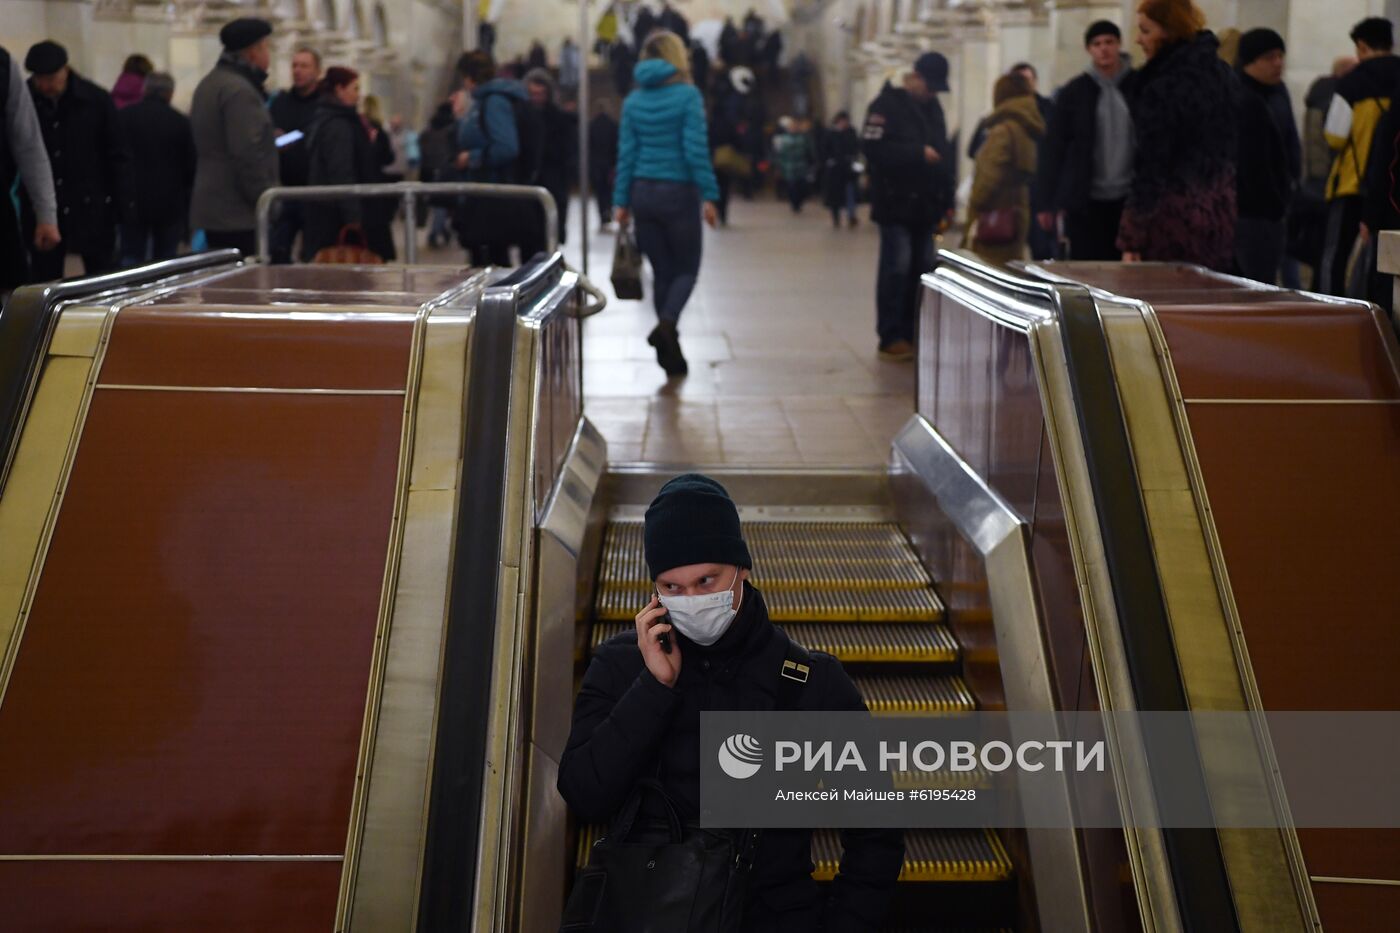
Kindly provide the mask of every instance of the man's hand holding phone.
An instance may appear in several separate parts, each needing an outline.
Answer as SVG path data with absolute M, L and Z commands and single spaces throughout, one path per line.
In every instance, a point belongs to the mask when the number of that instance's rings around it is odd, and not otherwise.
M 681 666 L 681 654 L 674 640 L 673 631 L 665 607 L 661 606 L 657 595 L 653 594 L 645 608 L 635 617 L 638 643 L 647 667 L 657 681 L 668 687 L 675 686 Z

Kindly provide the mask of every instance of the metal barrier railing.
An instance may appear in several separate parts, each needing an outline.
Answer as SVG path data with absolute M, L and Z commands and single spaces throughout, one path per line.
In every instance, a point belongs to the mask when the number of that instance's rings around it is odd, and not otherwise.
M 269 237 L 272 205 L 275 201 L 296 200 L 315 201 L 340 200 L 352 197 L 397 197 L 402 200 L 405 230 L 404 261 L 408 265 L 417 261 L 417 217 L 418 199 L 422 197 L 464 195 L 538 202 L 544 212 L 544 237 L 547 253 L 552 254 L 557 248 L 557 209 L 554 199 L 545 188 L 534 186 L 460 182 L 399 182 L 347 185 L 284 187 L 268 188 L 258 199 L 256 210 L 256 230 L 258 259 L 265 264 L 270 260 Z

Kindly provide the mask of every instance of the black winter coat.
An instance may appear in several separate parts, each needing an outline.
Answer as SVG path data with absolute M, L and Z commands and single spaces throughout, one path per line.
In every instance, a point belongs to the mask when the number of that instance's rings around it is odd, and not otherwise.
M 565 209 L 564 203 L 577 172 L 578 132 L 577 116 L 565 111 L 550 100 L 540 113 L 543 126 L 543 143 L 540 162 L 539 184 L 555 195 L 561 211 Z
M 163 225 L 187 219 L 196 166 L 196 155 L 190 120 L 167 102 L 158 98 L 146 98 L 119 111 L 118 119 L 133 156 L 134 204 L 131 220 L 144 224 Z
M 1144 260 L 1190 262 L 1223 271 L 1233 267 L 1235 246 L 1236 192 L 1235 173 L 1238 147 L 1237 77 L 1218 55 L 1219 43 L 1212 33 L 1203 31 L 1194 38 L 1163 47 L 1134 78 L 1128 89 L 1136 142 L 1133 186 L 1124 207 L 1118 244 L 1123 251 L 1140 253 Z
M 124 220 L 132 201 L 131 158 L 110 93 L 72 71 L 65 92 L 55 101 L 35 92 L 31 81 L 29 86 L 52 169 L 58 206 L 60 232 L 68 253 L 105 249 L 113 240 L 116 224 Z M 22 202 L 26 230 L 33 230 L 34 220 L 26 194 Z
M 770 621 L 760 592 L 745 582 L 740 612 L 722 639 L 706 649 L 674 633 L 683 661 L 676 686 L 666 688 L 647 671 L 633 631 L 614 637 L 598 647 L 587 670 L 574 710 L 572 729 L 559 766 L 558 789 L 580 820 L 607 824 L 630 795 L 638 778 L 658 774 L 687 821 L 698 821 L 700 711 L 772 709 L 776 701 L 780 670 L 788 642 Z M 884 917 L 903 862 L 903 834 L 897 830 L 844 830 L 845 853 L 827 904 L 822 905 L 820 888 L 811 877 L 810 830 L 768 830 L 763 833 L 750 882 L 748 920 L 780 914 L 787 929 L 838 931 L 875 931 Z M 812 673 L 799 701 L 802 710 L 865 710 L 864 701 L 837 658 L 813 651 Z M 643 810 L 644 817 L 664 819 L 662 813 Z
M 822 157 L 824 204 L 833 209 L 845 207 L 847 186 L 857 177 L 851 165 L 860 159 L 860 142 L 853 127 L 842 130 L 832 130 L 826 133 L 821 145 Z
M 1101 89 L 1094 77 L 1083 72 L 1062 87 L 1055 97 L 1053 110 L 1047 117 L 1047 132 L 1039 148 L 1039 162 L 1037 176 L 1037 189 L 1043 199 L 1038 210 L 1075 212 L 1085 210 L 1090 202 L 1094 167 L 1094 153 L 1097 142 L 1097 111 Z
M 373 183 L 380 178 L 380 167 L 363 120 L 354 108 L 323 98 L 307 132 L 309 151 L 308 181 L 309 185 L 343 185 Z M 309 261 L 320 249 L 336 244 L 342 227 L 352 224 L 364 224 L 364 210 L 360 199 L 346 199 L 342 201 L 307 201 L 304 206 L 303 255 Z
M 920 104 L 905 90 L 886 83 L 867 111 L 862 133 L 863 145 L 870 169 L 872 218 L 877 224 L 900 224 L 933 229 L 944 219 L 954 203 L 954 153 L 948 139 L 943 111 L 936 97 Z M 932 146 L 940 155 L 940 161 L 930 164 L 923 159 L 925 146 Z
M 1287 94 L 1282 88 L 1266 86 L 1240 72 L 1236 98 L 1239 117 L 1239 143 L 1237 176 L 1237 206 L 1239 216 L 1261 220 L 1278 221 L 1286 217 L 1296 183 L 1291 172 L 1289 144 L 1272 111 L 1269 99 L 1275 93 Z M 1293 150 L 1298 149 L 1295 135 Z
M 273 124 L 279 135 L 298 130 L 306 134 L 318 110 L 320 98 L 315 92 L 304 96 L 291 89 L 277 93 L 270 101 L 268 107 Z M 280 182 L 283 186 L 303 186 L 308 183 L 309 161 L 309 148 L 307 138 L 279 148 Z

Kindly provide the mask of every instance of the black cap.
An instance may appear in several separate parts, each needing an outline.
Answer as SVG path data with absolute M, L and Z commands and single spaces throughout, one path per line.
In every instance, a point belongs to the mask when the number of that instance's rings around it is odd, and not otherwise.
M 939 92 L 945 92 L 949 90 L 948 80 L 949 66 L 946 57 L 936 52 L 927 52 L 919 56 L 914 65 L 914 69 L 924 80 L 930 91 Z
M 29 49 L 24 62 L 26 70 L 37 75 L 48 75 L 60 71 L 68 62 L 68 55 L 65 48 L 57 43 L 50 40 L 45 40 L 35 44 Z
M 267 20 L 249 17 L 231 20 L 220 29 L 219 36 L 221 42 L 227 51 L 234 52 L 247 48 L 272 33 L 273 29 Z
M 1086 47 L 1098 36 L 1109 35 L 1121 41 L 1121 30 L 1117 24 L 1108 20 L 1098 20 L 1091 24 L 1085 32 L 1084 43 Z
M 644 539 L 645 557 L 653 581 L 661 573 L 678 567 L 706 563 L 717 563 L 752 569 L 752 561 L 742 534 L 737 508 L 724 487 L 713 479 L 697 473 L 686 473 L 673 478 L 663 486 L 645 513 Z
M 1256 28 L 1243 33 L 1239 39 L 1237 59 L 1238 66 L 1243 68 L 1262 56 L 1275 50 L 1287 52 L 1283 37 L 1272 29 L 1264 28 Z
M 1380 17 L 1371 17 L 1358 22 L 1349 35 L 1350 39 L 1354 42 L 1365 42 L 1372 50 L 1389 51 L 1393 48 L 1393 28 L 1390 20 Z

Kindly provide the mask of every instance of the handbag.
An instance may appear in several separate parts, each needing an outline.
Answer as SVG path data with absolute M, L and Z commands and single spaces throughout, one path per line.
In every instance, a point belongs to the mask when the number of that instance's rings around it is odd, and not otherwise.
M 368 248 L 363 231 L 354 227 L 346 226 L 341 229 L 336 245 L 324 247 L 315 254 L 312 261 L 318 264 L 339 264 L 354 265 L 383 264 L 384 260 L 379 255 Z M 358 244 L 350 243 L 351 233 L 359 240 Z
M 641 300 L 644 295 L 642 281 L 642 256 L 630 229 L 625 227 L 618 231 L 614 252 L 611 280 L 616 297 L 621 300 Z
M 714 830 L 685 825 L 675 803 L 658 779 L 643 778 L 604 836 L 593 843 L 587 867 L 577 877 L 562 917 L 560 933 L 738 933 L 741 926 L 748 879 L 761 835 L 757 830 Z M 805 648 L 789 640 L 780 674 L 775 710 L 795 710 L 809 675 L 811 657 Z M 637 818 L 644 797 L 661 800 L 666 825 L 638 829 Z
M 752 161 L 749 157 L 743 154 L 734 146 L 730 144 L 723 144 L 716 148 L 713 158 L 715 169 L 722 174 L 741 179 L 746 179 L 752 176 L 754 169 Z
M 975 242 L 991 246 L 1007 245 L 1016 241 L 1018 232 L 1018 224 L 1015 210 L 1010 208 L 997 208 L 980 212 L 977 216 Z

